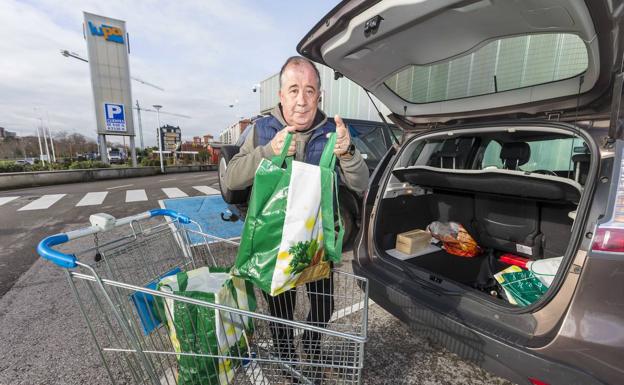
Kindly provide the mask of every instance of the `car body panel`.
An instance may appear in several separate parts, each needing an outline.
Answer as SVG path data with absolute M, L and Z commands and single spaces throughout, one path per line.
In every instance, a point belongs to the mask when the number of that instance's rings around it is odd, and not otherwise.
M 413 273 L 380 257 L 372 240 L 376 211 L 372 204 L 382 196 L 379 189 L 384 187 L 392 161 L 397 155 L 391 154 L 372 175 L 364 206 L 371 221 L 364 221 L 355 249 L 354 270 L 369 279 L 371 298 L 404 321 L 420 330 L 433 328 L 443 343 L 457 344 L 456 337 L 466 334 L 482 342 L 466 346 L 464 337 L 460 338 L 459 352 L 476 361 L 500 375 L 518 381 L 518 377 L 526 379 L 530 375 L 552 384 L 587 383 L 602 383 L 617 384 L 621 375 L 621 346 L 621 325 L 609 329 L 609 321 L 623 320 L 621 291 L 613 289 L 622 283 L 613 260 L 602 260 L 587 254 L 591 239 L 583 236 L 573 248 L 578 251 L 570 262 L 569 272 L 552 301 L 528 315 L 535 320 L 531 334 L 513 334 L 513 324 L 506 330 L 498 330 L 487 324 L 479 324 L 479 311 L 472 317 L 464 311 L 471 306 L 465 297 L 427 287 L 423 279 L 417 287 Z M 582 123 L 599 150 L 594 153 L 594 164 L 600 164 L 600 172 L 595 171 L 594 180 L 600 180 L 612 174 L 613 150 L 605 147 L 608 121 L 601 121 L 593 128 L 590 122 Z M 579 221 L 578 233 L 591 234 L 596 223 L 605 213 L 609 184 L 601 182 L 594 193 L 585 195 L 588 210 L 585 221 Z M 560 365 L 561 377 L 556 379 L 545 375 L 535 375 L 536 366 L 525 366 L 522 370 L 520 364 L 524 359 L 552 371 Z M 482 317 L 492 316 L 504 319 L 504 313 L 482 313 Z M 592 333 L 589 327 L 606 323 L 602 329 Z M 448 302 L 455 303 L 455 309 L 448 311 Z M 504 361 L 511 354 L 517 354 L 513 361 Z M 435 302 L 447 303 L 446 311 Z M 458 318 L 456 310 L 465 309 Z M 598 340 L 588 342 L 588 336 Z M 396 304 L 409 307 L 407 311 Z M 582 358 L 590 354 L 592 359 Z
M 481 8 L 470 12 L 463 9 L 467 2 L 445 1 L 420 1 L 380 2 L 343 2 L 325 17 L 298 45 L 298 51 L 305 56 L 328 65 L 370 91 L 390 108 L 397 120 L 424 122 L 444 122 L 454 119 L 490 116 L 525 114 L 535 116 L 550 112 L 567 113 L 580 107 L 588 113 L 593 113 L 610 101 L 610 92 L 614 73 L 620 70 L 624 43 L 620 29 L 623 2 L 602 0 L 570 1 L 553 0 L 546 2 L 472 2 Z M 466 28 L 459 31 L 469 39 L 484 42 L 497 35 L 506 36 L 521 33 L 567 31 L 580 35 L 590 48 L 590 67 L 583 76 L 536 86 L 436 103 L 418 104 L 405 102 L 382 83 L 392 71 L 388 65 L 402 66 L 398 63 L 424 64 L 412 62 L 419 58 L 418 44 L 414 43 L 413 52 L 396 46 L 418 39 L 418 35 L 411 36 L 411 40 L 404 38 L 393 41 L 393 37 L 406 30 L 418 31 L 417 27 L 427 27 L 427 23 L 440 15 L 462 13 L 464 18 L 486 12 L 490 7 L 495 12 L 497 6 L 508 7 L 502 11 L 510 14 L 500 20 L 513 19 L 513 11 L 522 12 L 521 20 L 530 12 L 538 13 L 548 8 L 562 8 L 573 19 L 573 23 L 564 23 L 555 17 L 548 28 L 541 27 L 537 21 L 528 19 L 513 31 L 503 24 L 497 26 L 503 30 L 498 33 L 495 28 L 487 29 L 480 23 L 471 30 Z M 423 36 L 423 43 L 431 48 L 430 61 L 444 57 L 444 43 L 463 37 L 449 33 L 434 34 L 437 30 Z M 367 17 L 378 13 L 384 17 L 384 10 L 391 13 L 381 22 L 378 33 L 365 37 L 361 30 Z M 448 51 L 446 57 L 457 55 L 458 49 Z M 422 18 L 409 22 L 416 14 L 421 14 Z M 388 51 L 383 56 L 378 48 Z M 558 94 L 552 92 L 556 88 L 562 91 Z M 408 19 L 398 20 L 402 14 Z M 388 56 L 394 58 L 389 65 Z M 397 18 L 396 25 L 391 23 Z M 480 16 L 474 16 L 476 22 Z

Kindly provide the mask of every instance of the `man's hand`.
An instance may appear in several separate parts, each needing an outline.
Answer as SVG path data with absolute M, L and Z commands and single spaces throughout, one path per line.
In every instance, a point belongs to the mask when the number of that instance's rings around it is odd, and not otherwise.
M 291 126 L 287 126 L 280 130 L 270 142 L 273 151 L 275 155 L 280 155 L 283 147 L 286 135 L 290 132 L 294 132 L 297 130 Z M 296 142 L 294 137 L 293 137 L 290 144 L 288 151 L 287 156 L 291 156 L 295 154 L 296 150 Z
M 334 149 L 334 154 L 339 157 L 346 157 L 347 152 L 350 145 L 351 141 L 350 135 L 348 129 L 343 121 L 339 115 L 335 115 L 334 119 L 336 126 L 336 141 Z

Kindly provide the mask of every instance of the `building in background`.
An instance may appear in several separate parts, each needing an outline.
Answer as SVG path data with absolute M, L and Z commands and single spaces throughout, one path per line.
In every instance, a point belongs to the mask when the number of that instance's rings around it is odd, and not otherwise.
M 202 137 L 198 136 L 193 137 L 193 141 L 186 141 L 181 144 L 179 154 L 192 154 L 194 160 L 196 159 L 195 155 L 197 155 L 197 160 L 211 164 L 217 164 L 220 153 L 220 147 L 221 143 L 214 142 L 214 136 L 207 134 Z
M 380 119 L 376 110 L 363 88 L 348 79 L 343 77 L 334 81 L 334 71 L 330 68 L 324 65 L 316 64 L 321 77 L 321 100 L 319 106 L 328 116 L 332 117 L 337 114 L 345 118 L 379 121 Z M 278 92 L 280 87 L 279 80 L 279 72 L 261 82 L 259 87 L 260 99 L 260 114 L 266 114 L 279 102 Z M 391 112 L 377 99 L 371 95 L 377 106 L 383 115 L 386 116 Z
M 13 138 L 17 137 L 17 136 L 16 132 L 12 132 L 7 130 L 3 127 L 0 127 L 0 140 L 4 140 L 4 139 L 13 137 Z
M 251 119 L 242 119 L 232 125 L 223 131 L 219 134 L 220 142 L 224 144 L 232 144 L 236 143 L 242 133 L 251 123 Z
M 181 143 L 181 131 L 180 127 L 176 127 L 169 125 L 165 125 L 160 128 L 160 138 L 163 151 L 168 151 L 172 152 L 177 150 Z

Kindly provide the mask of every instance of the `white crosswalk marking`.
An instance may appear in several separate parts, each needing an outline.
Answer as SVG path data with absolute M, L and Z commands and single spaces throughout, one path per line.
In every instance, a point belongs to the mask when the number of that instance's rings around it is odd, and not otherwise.
M 211 195 L 220 194 L 220 191 L 211 187 L 203 185 L 201 186 L 191 186 L 195 189 L 201 192 L 206 195 Z
M 108 193 L 109 192 L 89 192 L 75 205 L 78 206 L 84 206 L 101 205 L 104 200 Z
M 45 195 L 23 207 L 18 210 L 19 211 L 35 210 L 46 209 L 48 208 L 58 201 L 63 198 L 67 194 L 48 194 L 50 195 Z
M 146 193 L 144 189 L 139 189 L 135 190 L 127 190 L 126 193 L 126 202 L 127 202 L 148 201 Z
M 187 197 L 188 195 L 178 188 L 162 188 L 162 191 L 170 198 L 172 198 Z
M 1 206 L 18 198 L 20 197 L 18 196 L 13 196 L 11 197 L 0 197 L 0 206 Z

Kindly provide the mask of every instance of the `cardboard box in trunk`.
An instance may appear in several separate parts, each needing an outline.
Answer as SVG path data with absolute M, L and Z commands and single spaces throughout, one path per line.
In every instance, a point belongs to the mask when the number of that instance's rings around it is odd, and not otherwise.
M 401 252 L 409 255 L 414 254 L 420 250 L 427 248 L 430 245 L 431 237 L 430 233 L 426 231 L 419 229 L 414 230 L 398 234 L 396 241 L 396 249 Z

